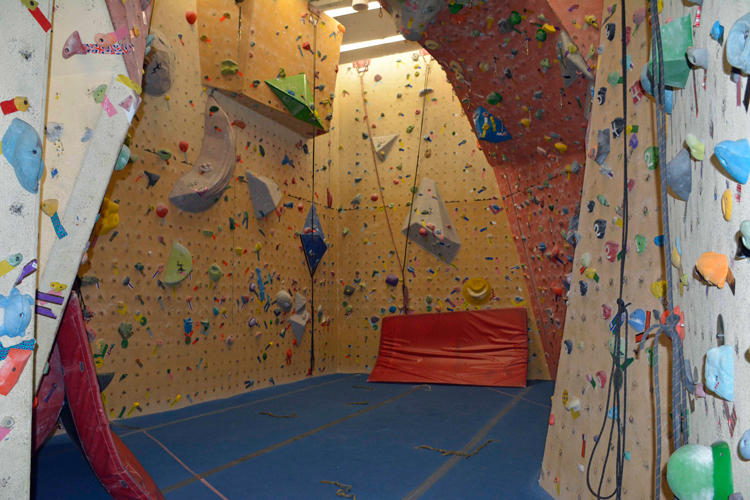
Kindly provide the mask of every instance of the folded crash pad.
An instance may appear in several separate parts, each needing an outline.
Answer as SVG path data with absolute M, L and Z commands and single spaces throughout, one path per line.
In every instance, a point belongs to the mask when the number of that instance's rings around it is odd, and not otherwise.
M 527 310 L 520 308 L 511 308 L 438 314 L 421 314 L 384 317 L 382 324 L 379 352 L 377 361 L 368 381 L 375 382 L 439 383 L 448 384 L 508 387 L 525 387 L 528 358 Z

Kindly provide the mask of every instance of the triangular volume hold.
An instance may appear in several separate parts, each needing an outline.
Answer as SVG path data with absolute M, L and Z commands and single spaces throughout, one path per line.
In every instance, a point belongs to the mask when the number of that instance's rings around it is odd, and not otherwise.
M 376 152 L 378 159 L 382 162 L 386 160 L 393 146 L 398 140 L 400 134 L 390 134 L 388 135 L 373 137 L 373 141 L 375 146 Z
M 257 175 L 246 169 L 246 180 L 256 219 L 260 219 L 273 213 L 282 197 L 279 186 L 271 179 L 263 176 Z
M 322 130 L 326 130 L 318 114 L 314 109 L 314 103 L 307 78 L 306 73 L 301 73 L 295 76 L 291 76 L 267 80 L 265 82 L 293 116 Z
M 316 207 L 313 203 L 309 212 L 303 228 L 302 234 L 300 236 L 311 277 L 314 273 L 327 250 L 327 245 L 325 241 L 325 236 L 316 212 Z
M 458 235 L 453 225 L 444 202 L 435 182 L 427 178 L 423 178 L 420 184 L 418 192 L 411 210 L 411 226 L 408 215 L 404 222 L 401 232 L 412 241 L 437 258 L 449 264 L 453 261 L 460 249 L 461 243 Z

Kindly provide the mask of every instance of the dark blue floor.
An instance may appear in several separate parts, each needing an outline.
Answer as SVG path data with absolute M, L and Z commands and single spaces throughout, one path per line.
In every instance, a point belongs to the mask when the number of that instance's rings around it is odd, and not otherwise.
M 544 448 L 554 382 L 529 382 L 529 390 L 434 385 L 427 387 L 403 384 L 367 384 L 365 375 L 336 374 L 251 392 L 232 398 L 194 405 L 183 409 L 119 421 L 140 431 L 112 426 L 170 500 L 198 500 L 222 498 L 193 476 L 199 474 L 226 499 L 336 499 L 337 486 L 320 483 L 322 479 L 350 485 L 358 500 L 402 500 L 451 460 L 437 452 L 418 448 L 421 444 L 445 450 L 462 450 L 484 427 L 488 434 L 478 442 L 493 441 L 472 458 L 459 460 L 422 493 L 420 499 L 504 499 L 545 500 L 552 498 L 537 485 Z M 109 499 L 66 434 L 53 437 L 35 458 L 35 500 Z M 265 411 L 278 415 L 297 414 L 297 418 L 275 418 L 258 414 Z M 497 424 L 487 430 L 487 424 L 510 405 Z M 183 463 L 184 467 L 156 442 L 155 438 Z M 369 401 L 368 405 L 349 405 L 345 403 Z M 354 389 L 358 384 L 375 390 Z

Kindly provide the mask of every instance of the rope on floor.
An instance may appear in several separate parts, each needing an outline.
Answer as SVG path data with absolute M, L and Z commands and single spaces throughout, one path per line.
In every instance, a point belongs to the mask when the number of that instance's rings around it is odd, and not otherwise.
M 259 412 L 261 415 L 265 415 L 270 416 L 276 418 L 297 418 L 297 416 L 295 412 L 294 412 L 289 415 L 276 415 L 272 413 L 268 412 Z
M 353 388 L 369 390 L 371 391 L 375 389 L 374 388 L 361 386 L 357 385 L 351 387 L 353 387 Z
M 469 453 L 453 450 L 447 450 L 434 448 L 426 445 L 422 445 L 414 449 L 427 449 L 439 452 L 444 456 L 448 456 L 453 455 L 464 457 L 467 459 L 475 455 L 482 449 L 488 445 L 493 440 L 487 440 L 486 442 L 478 447 L 473 451 Z
M 324 484 L 336 485 L 339 489 L 335 495 L 342 497 L 349 498 L 356 500 L 356 496 L 352 493 L 350 494 L 351 489 L 352 491 L 352 486 L 343 484 L 335 481 L 330 481 L 322 480 L 321 482 Z
M 352 402 L 346 403 L 347 406 L 352 405 L 365 405 L 369 404 L 369 400 L 362 402 Z

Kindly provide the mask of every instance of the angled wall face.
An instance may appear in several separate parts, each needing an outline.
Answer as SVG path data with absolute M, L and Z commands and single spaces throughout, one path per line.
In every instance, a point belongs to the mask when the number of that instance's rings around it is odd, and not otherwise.
M 561 350 L 561 336 L 565 318 L 565 295 L 573 269 L 572 258 L 574 250 L 576 221 L 579 214 L 585 152 L 587 89 L 590 83 L 582 74 L 574 79 L 564 77 L 557 56 L 558 33 L 553 27 L 565 26 L 545 0 L 536 0 L 524 3 L 523 10 L 511 2 L 491 2 L 478 9 L 456 3 L 440 11 L 434 23 L 428 25 L 420 42 L 437 60 L 446 72 L 466 116 L 470 118 L 477 138 L 476 147 L 483 152 L 494 171 L 510 221 L 517 250 L 522 260 L 527 287 L 533 291 L 532 302 L 550 370 L 554 379 Z M 582 71 L 593 79 L 594 61 L 582 46 L 591 42 L 596 31 L 581 20 L 581 29 L 574 26 L 568 12 L 566 21 L 573 29 L 568 32 L 590 70 Z

